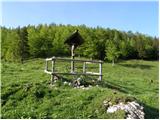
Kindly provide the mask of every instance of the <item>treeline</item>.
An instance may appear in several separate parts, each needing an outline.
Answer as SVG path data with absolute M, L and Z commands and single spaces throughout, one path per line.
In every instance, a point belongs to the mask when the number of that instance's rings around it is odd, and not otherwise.
M 107 29 L 99 27 L 94 28 L 88 27 L 84 25 L 77 26 L 67 25 L 61 25 L 52 24 L 48 25 L 44 24 L 44 25 L 41 24 L 37 26 L 30 25 L 23 27 L 11 28 L 1 27 L 1 58 L 7 61 L 14 61 L 23 62 L 25 59 L 42 57 L 43 58 L 54 56 L 70 56 L 70 50 L 68 46 L 64 44 L 65 39 L 72 33 L 77 29 L 86 42 L 82 45 L 76 49 L 76 56 L 81 56 L 89 58 L 113 61 L 115 61 L 118 59 L 140 59 L 153 60 L 157 60 L 159 56 L 159 38 L 153 37 L 138 33 L 132 33 L 131 31 L 125 32 L 107 28 Z

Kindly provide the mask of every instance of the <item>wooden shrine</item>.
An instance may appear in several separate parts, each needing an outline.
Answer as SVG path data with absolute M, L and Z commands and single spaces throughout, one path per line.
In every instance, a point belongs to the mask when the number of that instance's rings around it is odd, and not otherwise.
M 55 76 L 59 75 L 57 74 L 68 75 L 88 75 L 99 76 L 98 80 L 102 81 L 102 63 L 103 63 L 100 59 L 99 61 L 91 60 L 87 60 L 75 59 L 75 55 L 74 51 L 76 48 L 84 43 L 84 39 L 82 37 L 79 33 L 77 29 L 76 31 L 71 34 L 65 41 L 64 44 L 65 44 L 69 45 L 71 52 L 71 58 L 69 59 L 70 58 L 65 58 L 57 57 L 47 58 L 46 61 L 45 72 L 51 75 L 51 80 L 53 83 L 54 77 Z M 55 65 L 57 60 L 58 62 L 58 60 L 71 62 L 70 72 L 65 73 L 63 72 L 59 72 L 55 71 Z M 87 64 L 90 63 L 99 64 L 99 72 L 92 72 L 86 71 L 86 64 Z M 75 72 L 75 62 L 82 62 L 83 64 L 83 71 L 84 72 L 80 73 Z M 51 70 L 47 69 L 49 68 L 48 66 L 48 62 L 51 61 L 52 63 Z

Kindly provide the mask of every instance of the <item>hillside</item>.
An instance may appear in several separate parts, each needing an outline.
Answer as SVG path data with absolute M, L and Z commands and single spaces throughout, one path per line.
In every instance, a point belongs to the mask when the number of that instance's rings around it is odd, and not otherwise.
M 103 79 L 102 83 L 99 83 L 99 86 L 93 86 L 88 89 L 78 89 L 71 86 L 65 85 L 62 81 L 74 79 L 70 76 L 63 76 L 63 79 L 51 86 L 49 83 L 50 76 L 44 73 L 44 59 L 32 59 L 27 61 L 23 64 L 17 63 L 11 63 L 2 61 L 2 65 L 1 96 L 1 103 L 2 105 L 1 110 L 2 114 L 2 118 L 78 118 L 104 118 L 109 119 L 124 118 L 125 115 L 123 111 L 121 111 L 114 113 L 107 113 L 103 105 L 103 100 L 110 99 L 113 103 L 120 99 L 121 101 L 125 101 L 128 99 L 135 99 L 144 106 L 145 118 L 159 118 L 158 85 L 158 62 L 156 61 L 130 60 L 126 61 L 122 61 L 118 63 L 113 67 L 110 63 L 103 63 Z M 65 64 L 59 64 L 59 66 L 65 66 Z M 66 67 L 62 67 L 63 69 L 67 69 Z

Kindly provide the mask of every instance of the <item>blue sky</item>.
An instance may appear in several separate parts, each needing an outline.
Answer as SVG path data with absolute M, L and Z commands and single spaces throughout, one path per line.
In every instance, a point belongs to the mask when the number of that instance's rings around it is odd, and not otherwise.
M 22 26 L 30 24 L 34 25 L 46 23 L 48 24 L 53 23 L 60 24 L 69 24 L 76 25 L 85 24 L 86 26 L 93 27 L 100 26 L 106 28 L 116 29 L 125 31 L 129 31 L 130 30 L 134 32 L 138 32 L 149 35 L 154 36 L 158 36 L 158 2 L 154 1 L 153 2 L 149 1 L 133 2 L 126 1 L 122 2 L 97 2 L 51 2 L 47 1 L 49 2 L 3 2 L 2 5 L 2 25 L 8 27 L 13 27 Z

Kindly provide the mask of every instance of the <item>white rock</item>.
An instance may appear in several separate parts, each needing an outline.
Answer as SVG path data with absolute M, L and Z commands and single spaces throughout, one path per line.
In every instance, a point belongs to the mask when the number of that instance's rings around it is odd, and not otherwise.
M 64 84 L 65 85 L 69 83 L 65 81 Z
M 84 85 L 83 85 L 81 86 L 80 87 L 80 88 L 84 88 Z
M 110 107 L 107 109 L 108 114 L 109 113 L 113 113 L 117 111 L 118 109 L 119 108 L 115 105 Z
M 58 77 L 56 76 L 54 76 L 54 80 L 58 80 Z
M 82 89 L 88 90 L 89 88 L 90 87 L 85 87 Z
M 58 80 L 54 80 L 54 83 L 58 82 L 56 81 Z
M 119 103 L 119 104 L 108 107 L 107 112 L 109 113 L 113 113 L 119 110 L 124 110 L 126 113 L 126 119 L 144 119 L 145 112 L 144 114 L 143 109 L 143 107 L 139 105 L 139 104 L 134 101 L 132 102 L 128 102 L 127 104 L 121 103 Z M 108 105 L 108 103 L 107 105 L 108 101 L 103 101 L 104 106 Z
M 107 103 L 111 106 L 113 104 L 110 102 Z
M 90 84 L 88 87 L 92 87 Z

